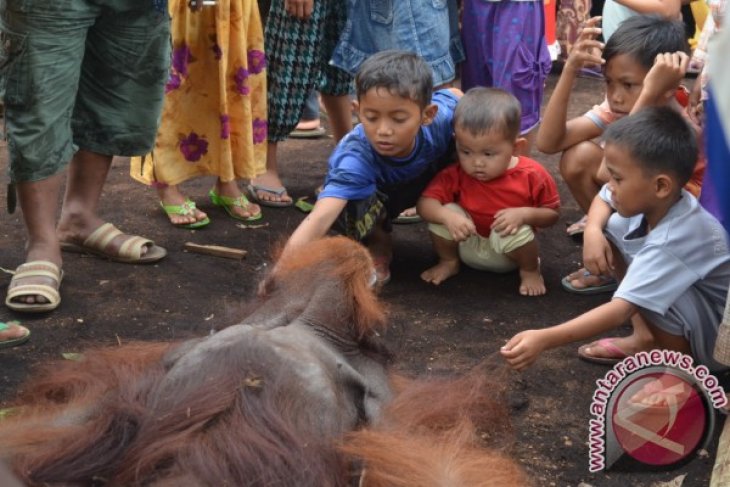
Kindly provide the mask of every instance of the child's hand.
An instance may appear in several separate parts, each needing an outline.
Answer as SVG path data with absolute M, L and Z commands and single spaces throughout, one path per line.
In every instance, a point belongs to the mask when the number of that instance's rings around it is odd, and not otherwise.
M 591 274 L 608 276 L 613 274 L 614 264 L 612 249 L 608 241 L 601 230 L 594 231 L 587 227 L 584 236 L 583 265 Z
M 514 235 L 525 222 L 524 211 L 520 208 L 507 208 L 498 211 L 491 226 L 491 230 L 496 232 L 503 237 L 510 235 Z
M 666 102 L 664 96 L 670 97 L 674 96 L 674 91 L 682 80 L 686 72 L 690 59 L 684 52 L 679 51 L 672 53 L 666 53 L 658 54 L 652 67 L 647 74 L 644 80 L 642 91 L 647 93 L 658 100 L 658 102 Z
M 597 39 L 602 32 L 601 28 L 597 26 L 601 19 L 599 15 L 586 21 L 578 36 L 576 41 L 569 54 L 566 64 L 576 70 L 580 69 L 586 65 L 601 65 L 606 62 L 602 57 L 602 51 L 604 44 Z
M 527 330 L 517 334 L 513 337 L 501 348 L 500 352 L 505 359 L 514 370 L 522 370 L 526 368 L 534 362 L 545 348 L 545 341 L 542 335 L 542 330 Z
M 477 233 L 475 225 L 472 220 L 463 215 L 454 212 L 451 214 L 445 224 L 445 225 L 454 241 L 459 242 L 463 241 Z

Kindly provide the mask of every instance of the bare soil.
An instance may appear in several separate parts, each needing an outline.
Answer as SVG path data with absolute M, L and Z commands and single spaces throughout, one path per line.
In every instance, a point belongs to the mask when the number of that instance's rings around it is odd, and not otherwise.
M 210 216 L 213 222 L 203 230 L 191 231 L 172 228 L 160 209 L 154 192 L 129 178 L 127 160 L 116 159 L 102 198 L 101 214 L 122 229 L 145 235 L 168 249 L 170 255 L 158 265 L 138 266 L 112 263 L 88 256 L 65 254 L 62 306 L 53 313 L 39 316 L 16 315 L 0 306 L 0 320 L 21 319 L 32 331 L 31 341 L 20 347 L 0 350 L 0 408 L 9 404 L 36 363 L 61 358 L 62 352 L 79 352 L 93 345 L 107 345 L 134 340 L 175 340 L 207 334 L 212 329 L 238 320 L 231 310 L 254 295 L 258 281 L 270 266 L 270 250 L 290 233 L 305 216 L 296 209 L 265 209 L 265 228 L 243 229 L 203 197 L 214 181 L 209 178 L 188 182 L 183 188 Z M 466 269 L 437 288 L 420 281 L 419 273 L 435 261 L 424 224 L 403 225 L 395 227 L 395 252 L 391 282 L 381 293 L 390 313 L 392 346 L 399 358 L 398 368 L 410 373 L 460 373 L 488 357 L 499 362 L 496 352 L 517 331 L 560 323 L 607 300 L 610 295 L 576 296 L 561 290 L 560 278 L 579 266 L 582 246 L 565 235 L 565 226 L 582 215 L 556 170 L 559 157 L 535 152 L 535 158 L 549 168 L 559 185 L 563 204 L 559 223 L 539 235 L 544 276 L 548 287 L 548 295 L 531 299 L 518 295 L 518 274 L 496 275 Z M 711 440 L 707 454 L 669 472 L 644 469 L 589 473 L 587 440 L 590 402 L 596 382 L 608 369 L 577 360 L 576 346 L 567 346 L 545 353 L 536 365 L 524 373 L 507 372 L 515 433 L 513 452 L 540 486 L 654 486 L 686 474 L 683 486 L 708 486 L 718 437 Z M 333 141 L 328 138 L 315 140 L 291 140 L 281 145 L 281 163 L 285 184 L 294 197 L 310 195 L 321 182 Z M 10 269 L 23 262 L 24 229 L 19 211 L 12 215 L 2 212 L 0 232 L 0 265 Z M 581 78 L 573 91 L 570 116 L 580 114 L 602 99 L 603 81 Z M 236 261 L 184 252 L 183 245 L 186 241 L 247 249 L 246 260 Z M 0 278 L 0 295 L 4 296 L 10 276 Z M 552 74 L 545 99 L 558 78 Z M 616 333 L 628 333 L 628 327 Z

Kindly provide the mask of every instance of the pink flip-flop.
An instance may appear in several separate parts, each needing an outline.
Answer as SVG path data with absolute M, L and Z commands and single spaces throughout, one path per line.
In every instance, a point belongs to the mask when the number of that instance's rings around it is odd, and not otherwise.
M 630 356 L 613 343 L 618 338 L 604 338 L 579 347 L 578 352 L 579 358 L 588 362 L 604 365 L 613 365 Z M 588 354 L 586 350 L 595 347 L 601 347 L 609 352 L 609 356 L 596 356 Z

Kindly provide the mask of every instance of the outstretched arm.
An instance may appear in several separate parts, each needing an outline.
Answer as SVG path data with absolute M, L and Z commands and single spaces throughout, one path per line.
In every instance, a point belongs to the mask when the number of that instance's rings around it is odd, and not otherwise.
M 542 351 L 589 338 L 620 326 L 636 312 L 635 306 L 627 301 L 616 297 L 611 301 L 589 311 L 573 319 L 556 326 L 538 330 L 526 330 L 515 335 L 502 347 L 500 352 L 511 367 L 517 370 L 523 370 L 532 364 L 538 357 Z
M 567 109 L 572 89 L 579 70 L 587 64 L 603 65 L 604 61 L 601 56 L 603 45 L 596 37 L 602 32 L 597 25 L 601 17 L 593 17 L 587 21 L 570 53 L 557 84 L 547 104 L 537 136 L 537 149 L 547 153 L 557 153 L 580 142 L 594 138 L 601 134 L 601 129 L 585 117 L 578 117 L 567 122 Z
M 313 209 L 299 225 L 289 238 L 282 254 L 285 254 L 295 248 L 299 247 L 319 238 L 324 237 L 347 204 L 347 200 L 330 197 L 325 197 L 318 200 L 315 204 Z

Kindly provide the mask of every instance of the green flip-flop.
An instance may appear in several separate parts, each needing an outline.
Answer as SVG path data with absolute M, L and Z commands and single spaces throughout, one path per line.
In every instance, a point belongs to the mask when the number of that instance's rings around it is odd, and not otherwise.
M 243 221 L 248 222 L 256 221 L 261 219 L 263 215 L 259 210 L 258 214 L 248 217 L 241 217 L 232 210 L 236 207 L 246 210 L 250 203 L 246 196 L 242 193 L 238 198 L 234 198 L 217 194 L 213 188 L 207 193 L 212 203 L 216 206 L 222 207 L 228 214 L 232 218 Z
M 4 322 L 0 322 L 0 332 L 8 329 L 14 326 L 24 329 L 26 333 L 22 336 L 17 338 L 5 340 L 0 340 L 0 348 L 4 348 L 11 347 L 25 343 L 29 339 L 31 332 L 26 328 L 22 326 L 16 321 L 11 321 L 6 323 Z
M 195 216 L 196 204 L 191 200 L 186 198 L 185 202 L 181 205 L 166 205 L 160 200 L 160 205 L 168 216 L 169 217 L 177 215 L 188 216 Z M 210 219 L 206 215 L 205 219 L 185 224 L 179 224 L 171 223 L 176 227 L 188 229 L 195 229 L 203 227 L 210 223 Z

